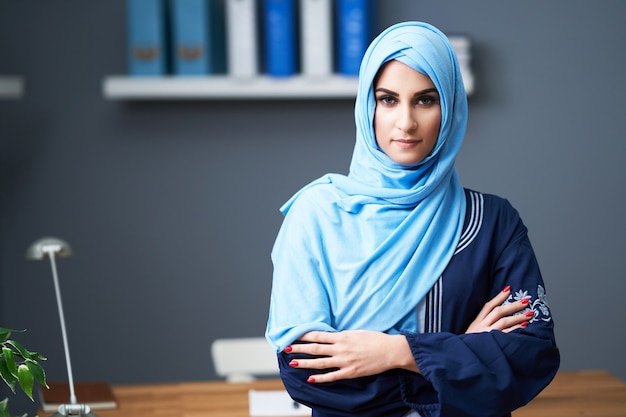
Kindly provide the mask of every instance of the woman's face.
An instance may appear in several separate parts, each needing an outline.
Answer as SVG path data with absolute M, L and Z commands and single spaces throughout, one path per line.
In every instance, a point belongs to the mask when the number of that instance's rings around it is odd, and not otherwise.
M 374 83 L 374 90 L 376 101 L 376 106 L 374 116 L 374 129 L 377 143 L 381 150 L 394 161 L 399 164 L 408 165 L 414 165 L 425 159 L 430 153 L 436 144 L 441 122 L 441 111 L 439 95 L 433 83 L 429 77 L 396 60 L 391 60 L 382 67 Z

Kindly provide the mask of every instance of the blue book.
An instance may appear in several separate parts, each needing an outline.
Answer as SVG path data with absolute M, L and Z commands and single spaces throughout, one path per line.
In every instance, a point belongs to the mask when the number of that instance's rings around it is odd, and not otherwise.
M 139 76 L 161 76 L 167 74 L 167 51 L 165 27 L 166 21 L 164 0 L 127 0 L 127 26 L 128 58 L 129 74 Z
M 337 41 L 336 48 L 336 52 L 337 72 L 344 75 L 358 75 L 360 64 L 366 49 L 373 38 L 374 22 L 374 15 L 373 4 L 371 0 L 336 0 L 336 19 L 337 23 L 336 32 Z
M 298 57 L 297 48 L 298 41 L 296 23 L 298 17 L 296 10 L 296 0 L 264 0 L 263 20 L 264 36 L 264 56 L 266 73 L 270 76 L 284 77 L 296 74 L 297 70 Z
M 225 37 L 223 23 L 224 19 L 223 10 L 217 0 L 170 0 L 171 34 L 173 74 L 186 76 L 225 73 Z

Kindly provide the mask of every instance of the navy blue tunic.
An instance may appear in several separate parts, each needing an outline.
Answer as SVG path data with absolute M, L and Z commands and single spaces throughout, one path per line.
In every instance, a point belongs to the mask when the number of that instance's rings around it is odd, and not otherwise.
M 466 190 L 467 208 L 463 232 L 456 251 L 445 271 L 416 310 L 416 314 L 422 318 L 420 332 L 405 334 L 421 374 L 400 370 L 392 370 L 372 376 L 321 384 L 314 384 L 305 382 L 313 370 L 293 368 L 288 365 L 291 360 L 307 356 L 282 353 L 278 355 L 282 381 L 293 399 L 313 408 L 313 417 L 335 417 L 358 416 L 366 417 L 401 416 L 411 409 L 417 410 L 422 417 L 510 416 L 510 412 L 528 403 L 553 379 L 561 360 L 554 338 L 552 317 L 547 303 L 544 282 L 525 227 L 518 213 L 508 201 L 497 196 Z M 508 285 L 512 286 L 508 302 L 530 298 L 527 310 L 535 313 L 526 328 L 507 333 L 496 331 L 471 334 L 464 333 L 487 301 L 493 298 Z

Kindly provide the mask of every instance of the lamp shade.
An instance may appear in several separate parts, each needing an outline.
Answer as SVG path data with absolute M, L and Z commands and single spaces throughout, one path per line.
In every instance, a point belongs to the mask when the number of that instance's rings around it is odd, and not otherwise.
M 37 240 L 30 245 L 26 251 L 25 256 L 26 260 L 42 260 L 49 257 L 49 252 L 54 252 L 56 257 L 63 258 L 72 256 L 73 252 L 68 243 L 61 239 L 54 237 L 45 237 Z

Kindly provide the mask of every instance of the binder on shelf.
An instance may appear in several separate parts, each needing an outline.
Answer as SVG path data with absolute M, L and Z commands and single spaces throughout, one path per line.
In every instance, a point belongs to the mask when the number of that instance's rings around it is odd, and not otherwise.
M 221 74 L 225 72 L 225 54 L 223 16 L 223 10 L 217 0 L 170 0 L 171 43 L 173 74 L 183 76 Z
M 317 77 L 329 76 L 333 74 L 334 70 L 333 65 L 333 17 L 331 0 L 300 0 L 300 43 L 301 73 L 306 76 Z
M 227 71 L 229 75 L 237 77 L 252 77 L 258 75 L 259 71 L 258 59 L 259 55 L 257 13 L 257 0 L 226 0 L 226 26 L 227 24 L 226 39 Z
M 449 36 L 449 40 L 455 51 L 459 64 L 467 96 L 473 95 L 474 90 L 474 78 L 471 67 L 471 41 L 467 36 Z
M 127 41 L 129 74 L 140 76 L 160 76 L 167 74 L 167 55 L 165 26 L 166 21 L 164 0 L 126 0 L 127 8 Z
M 96 381 L 94 382 L 83 382 L 75 383 L 75 393 L 77 398 L 77 402 L 81 404 L 86 404 L 93 410 L 101 410 L 118 408 L 117 400 L 110 385 L 106 382 L 102 381 Z M 68 404 L 70 400 L 69 384 L 66 382 L 48 382 L 49 389 L 40 386 L 40 398 L 41 406 L 44 412 L 48 413 L 57 411 L 60 404 Z
M 298 70 L 297 65 L 298 61 L 297 51 L 296 22 L 297 18 L 296 9 L 296 0 L 263 0 L 263 24 L 264 54 L 265 72 L 270 76 L 288 76 L 295 75 Z
M 371 0 L 336 0 L 337 28 L 336 34 L 337 42 L 337 72 L 344 75 L 358 75 L 360 64 L 365 51 L 369 43 L 372 39 L 374 22 L 373 4 Z

